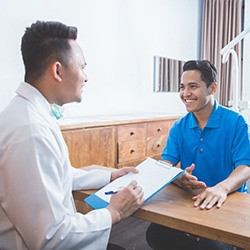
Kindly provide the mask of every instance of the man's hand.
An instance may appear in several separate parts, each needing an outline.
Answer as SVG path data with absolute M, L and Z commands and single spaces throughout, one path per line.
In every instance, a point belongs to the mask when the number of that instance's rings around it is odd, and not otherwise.
M 239 188 L 249 179 L 250 175 L 250 170 L 249 166 L 243 165 L 239 165 L 241 166 L 236 167 L 229 177 L 216 185 L 212 187 L 207 188 L 199 193 L 199 194 L 194 196 L 193 199 L 194 201 L 195 199 L 194 206 L 198 207 L 198 206 L 202 209 L 211 209 L 214 205 L 218 208 L 220 208 L 223 204 L 227 198 L 227 195 L 233 192 Z
M 138 173 L 138 170 L 134 167 L 124 167 L 118 170 L 113 171 L 111 174 L 111 181 L 115 180 L 116 179 L 129 173 L 130 172 L 134 173 Z
M 184 173 L 179 177 L 176 179 L 174 183 L 175 183 L 179 186 L 186 189 L 191 190 L 202 189 L 206 188 L 206 184 L 203 182 L 198 180 L 196 176 L 192 175 L 193 169 L 194 171 L 195 166 L 193 163 L 191 166 L 186 168 Z
M 110 211 L 112 218 L 112 224 L 113 224 L 120 221 L 120 220 L 125 218 L 129 216 L 135 212 L 143 203 L 144 201 L 144 197 L 143 199 L 144 194 L 141 187 L 137 185 L 137 181 L 133 181 L 126 187 L 125 187 L 120 191 L 116 194 L 112 195 L 109 206 L 106 208 Z
M 195 200 L 194 205 L 195 207 L 199 207 L 198 206 L 202 209 L 210 209 L 214 206 L 216 205 L 217 208 L 220 208 L 224 202 L 227 198 L 227 193 L 225 189 L 219 184 L 213 187 L 209 187 L 199 194 L 193 197 L 193 200 Z

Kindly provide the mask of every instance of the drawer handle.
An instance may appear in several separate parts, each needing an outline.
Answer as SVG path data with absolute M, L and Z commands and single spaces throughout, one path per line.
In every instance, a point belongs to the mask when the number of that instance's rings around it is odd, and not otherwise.
M 130 133 L 130 136 L 133 136 L 135 134 L 132 130 Z
M 158 148 L 162 145 L 159 144 L 157 144 L 157 148 Z
M 162 130 L 163 129 L 159 128 L 158 127 L 157 132 L 161 132 Z
M 130 150 L 130 154 L 132 154 L 136 152 L 134 151 L 136 150 L 132 149 Z

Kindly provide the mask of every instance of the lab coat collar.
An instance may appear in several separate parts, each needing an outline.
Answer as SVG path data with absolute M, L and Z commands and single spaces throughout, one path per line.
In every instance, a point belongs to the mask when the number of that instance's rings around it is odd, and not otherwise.
M 46 113 L 50 114 L 50 116 L 52 116 L 51 111 L 51 106 L 49 103 L 41 93 L 40 91 L 31 85 L 25 82 L 21 82 L 16 91 L 16 93 L 26 99 L 30 102 L 36 107 L 42 108 L 42 110 Z

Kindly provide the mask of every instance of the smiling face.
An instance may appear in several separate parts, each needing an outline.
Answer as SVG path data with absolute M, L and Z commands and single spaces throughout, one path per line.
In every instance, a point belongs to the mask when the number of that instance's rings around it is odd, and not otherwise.
M 212 83 L 208 88 L 206 84 L 201 78 L 201 72 L 198 70 L 187 70 L 189 71 L 184 71 L 181 77 L 180 89 L 180 93 L 179 94 L 181 99 L 185 105 L 188 112 L 192 112 L 196 114 L 203 112 L 211 112 L 214 103 L 213 102 L 213 96 L 215 92 L 217 87 L 217 83 Z

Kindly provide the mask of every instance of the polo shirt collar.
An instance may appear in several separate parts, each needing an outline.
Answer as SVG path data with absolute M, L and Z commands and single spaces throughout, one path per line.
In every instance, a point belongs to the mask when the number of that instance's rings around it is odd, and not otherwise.
M 220 110 L 218 102 L 215 99 L 214 101 L 214 105 L 213 110 L 205 127 L 206 128 L 218 128 L 220 124 Z M 195 117 L 193 113 L 190 113 L 191 117 L 190 128 L 194 128 L 198 127 L 198 125 Z

